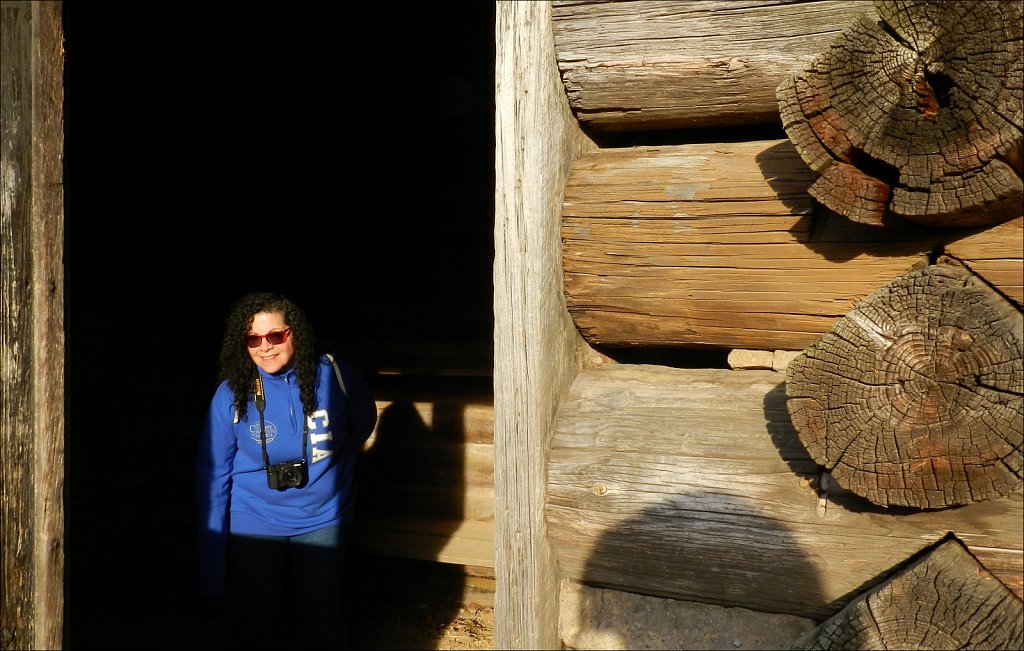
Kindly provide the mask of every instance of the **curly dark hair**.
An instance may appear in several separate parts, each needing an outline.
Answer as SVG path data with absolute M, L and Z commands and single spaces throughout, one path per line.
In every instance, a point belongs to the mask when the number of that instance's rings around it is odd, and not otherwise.
M 249 333 L 256 314 L 266 312 L 283 314 L 285 323 L 292 328 L 291 337 L 294 350 L 293 365 L 296 374 L 304 411 L 307 416 L 313 413 L 317 408 L 316 389 L 317 377 L 316 368 L 319 358 L 311 324 L 302 309 L 290 299 L 282 295 L 269 292 L 254 292 L 244 296 L 234 304 L 225 322 L 225 328 L 219 358 L 220 368 L 218 381 L 226 380 L 234 395 L 234 399 L 239 418 L 245 419 L 249 397 L 253 394 L 258 371 L 245 345 L 244 336 Z

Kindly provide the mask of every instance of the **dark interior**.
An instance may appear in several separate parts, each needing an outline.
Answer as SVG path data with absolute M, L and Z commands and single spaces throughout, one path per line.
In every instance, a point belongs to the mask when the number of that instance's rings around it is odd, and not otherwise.
M 216 646 L 191 609 L 195 586 L 193 455 L 202 420 L 217 382 L 217 355 L 223 320 L 232 301 L 252 289 L 280 290 L 306 307 L 324 347 L 357 363 L 380 396 L 438 368 L 491 383 L 494 154 L 494 4 L 474 1 L 434 3 L 65 3 L 66 508 L 66 648 L 170 648 Z

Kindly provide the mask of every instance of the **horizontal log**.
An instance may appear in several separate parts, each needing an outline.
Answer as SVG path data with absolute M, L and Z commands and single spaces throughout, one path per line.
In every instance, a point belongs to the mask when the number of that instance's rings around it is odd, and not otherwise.
M 970 550 L 973 555 L 982 565 L 1005 585 L 1019 598 L 1024 598 L 1024 573 L 1022 573 L 1022 563 L 1024 563 L 1024 556 L 1018 551 L 972 546 Z
M 992 228 L 945 229 L 908 225 L 880 228 L 856 223 L 820 208 L 806 192 L 815 177 L 787 140 L 600 149 L 584 155 L 574 163 L 565 191 L 562 224 L 564 287 L 568 308 L 578 329 L 591 345 L 668 347 L 684 346 L 766 350 L 803 350 L 825 333 L 859 301 L 919 263 L 945 250 L 1019 305 L 1024 299 L 1024 239 L 1020 238 L 1024 217 Z
M 1024 538 L 1024 496 L 1020 490 L 1006 497 L 947 510 L 885 509 L 835 487 L 802 448 L 787 414 L 783 374 L 771 371 L 689 370 L 650 366 L 613 364 L 580 372 L 557 414 L 548 467 L 548 533 L 564 578 L 629 592 L 822 619 L 831 615 L 913 555 L 952 532 L 980 559 L 1002 557 L 998 566 L 986 568 L 1020 596 Z
M 788 0 L 683 2 L 677 0 L 630 2 L 572 0 L 552 3 L 553 30 L 557 62 L 572 110 L 582 124 L 597 131 L 620 132 L 780 122 L 776 88 L 782 80 L 805 69 L 859 15 L 877 16 L 871 1 L 815 0 L 797 3 Z

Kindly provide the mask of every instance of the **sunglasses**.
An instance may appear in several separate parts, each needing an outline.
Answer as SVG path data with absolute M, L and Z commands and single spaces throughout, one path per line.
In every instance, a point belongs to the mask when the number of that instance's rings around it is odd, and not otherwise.
M 250 348 L 255 348 L 260 346 L 264 338 L 270 345 L 278 345 L 284 343 L 287 339 L 292 329 L 290 327 L 285 330 L 271 332 L 264 335 L 248 334 L 244 336 L 245 343 Z

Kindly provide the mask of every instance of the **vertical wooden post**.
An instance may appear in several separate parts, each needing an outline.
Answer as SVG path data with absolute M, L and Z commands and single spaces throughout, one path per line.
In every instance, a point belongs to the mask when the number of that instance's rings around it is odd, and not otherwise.
M 0 7 L 0 216 L 0 376 L 3 380 L 0 401 L 0 532 L 2 555 L 0 603 L 0 647 L 7 648 L 61 649 L 63 622 L 64 348 L 63 319 L 63 57 L 62 2 L 3 1 Z
M 558 572 L 544 522 L 547 459 L 557 405 L 578 369 L 581 340 L 567 311 L 561 282 L 560 217 L 563 190 L 572 162 L 589 143 L 572 117 L 558 73 L 554 49 L 549 2 L 498 2 L 496 9 L 496 110 L 494 315 L 495 576 L 495 648 L 512 649 L 558 648 Z

